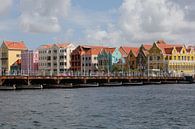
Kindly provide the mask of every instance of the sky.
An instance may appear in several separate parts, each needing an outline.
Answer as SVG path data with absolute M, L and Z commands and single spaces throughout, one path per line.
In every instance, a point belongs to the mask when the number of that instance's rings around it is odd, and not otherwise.
M 113 46 L 117 47 L 122 45 L 135 46 L 139 46 L 145 43 L 152 43 L 157 40 L 162 39 L 170 43 L 178 43 L 195 45 L 195 0 L 0 0 L 0 41 L 8 40 L 15 41 L 24 41 L 30 49 L 34 49 L 43 44 L 70 42 L 76 44 L 102 45 Z

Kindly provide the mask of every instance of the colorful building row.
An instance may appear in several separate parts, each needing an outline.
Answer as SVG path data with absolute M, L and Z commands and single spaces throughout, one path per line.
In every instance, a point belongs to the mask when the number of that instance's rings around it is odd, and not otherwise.
M 143 44 L 139 47 L 122 46 L 118 48 L 113 47 L 99 46 L 80 45 L 76 47 L 76 46 L 71 43 L 64 43 L 50 44 L 42 45 L 35 50 L 28 50 L 24 42 L 4 41 L 1 46 L 0 53 L 0 69 L 2 75 L 12 74 L 16 75 L 20 74 L 25 75 L 65 75 L 69 74 L 86 75 L 91 75 L 99 73 L 109 74 L 110 73 L 120 72 L 124 73 L 135 72 L 139 73 L 141 75 L 153 76 L 160 75 L 178 75 L 187 74 L 191 75 L 195 73 L 195 47 L 191 46 L 186 46 L 182 44 L 175 44 L 167 43 L 162 40 L 160 40 L 153 43 Z

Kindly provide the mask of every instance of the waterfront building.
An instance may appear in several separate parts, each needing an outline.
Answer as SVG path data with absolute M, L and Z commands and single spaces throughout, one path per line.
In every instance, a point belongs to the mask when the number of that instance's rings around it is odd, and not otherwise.
M 21 74 L 24 75 L 38 75 L 38 52 L 37 50 L 33 51 L 35 50 L 24 50 L 26 51 L 22 51 L 21 56 Z
M 132 47 L 125 46 L 121 46 L 119 49 L 119 50 L 122 55 L 122 56 L 125 60 L 125 62 L 128 55 L 129 55 L 130 51 L 132 48 Z
M 129 70 L 137 70 L 137 58 L 139 50 L 139 48 L 132 48 L 134 47 L 130 48 L 130 51 L 126 59 L 126 66 L 128 69 Z
M 106 73 L 110 74 L 108 73 L 122 68 L 119 68 L 117 67 L 119 62 L 121 61 L 122 64 L 124 59 L 122 58 L 122 54 L 120 52 L 118 48 L 104 48 L 104 50 L 103 48 L 98 56 L 98 67 L 99 71 L 104 72 L 108 72 Z
M 11 67 L 17 60 L 21 59 L 21 52 L 25 50 L 27 50 L 27 48 L 24 42 L 22 41 L 18 42 L 12 41 L 3 41 L 3 42 L 0 49 L 1 49 L 0 52 L 0 57 L 1 61 L 0 62 L 1 70 L 1 74 L 4 75 L 10 74 L 14 72 L 15 71 L 11 71 Z
M 71 54 L 71 69 L 74 73 L 75 72 L 79 73 L 83 75 L 91 74 L 95 74 L 98 70 L 98 61 L 97 59 L 98 55 L 103 48 L 106 48 L 102 46 L 89 46 L 85 45 L 81 46 L 81 45 L 77 47 Z
M 153 45 L 147 44 L 142 44 L 138 51 L 137 60 L 136 59 L 137 68 L 141 73 L 142 74 L 146 74 L 148 69 L 148 64 L 147 66 L 148 62 L 147 64 L 148 60 L 148 56 L 149 52 L 148 52 L 152 46 Z
M 160 41 L 155 42 L 152 47 L 149 51 L 148 58 L 148 63 L 150 74 L 155 75 L 159 75 L 157 74 L 163 75 L 172 74 L 177 75 L 190 74 L 190 75 L 194 73 L 195 61 L 194 49 L 192 48 L 186 48 L 186 46 L 185 45 L 177 44 L 168 44 L 162 40 L 158 40 Z
M 190 47 L 191 48 L 187 48 L 184 44 L 182 47 L 174 46 L 173 48 L 169 49 L 169 53 L 167 53 L 166 59 L 168 62 L 168 72 L 176 75 L 194 75 L 195 71 L 195 53 L 194 48 Z
M 65 75 L 68 73 L 71 66 L 70 61 L 71 63 L 71 56 L 70 56 L 72 52 L 75 48 L 75 47 L 73 44 L 69 43 L 60 43 L 58 44 L 49 44 L 43 45 L 38 48 L 39 58 L 38 68 L 40 76 L 41 75 L 51 75 L 49 76 L 56 75 Z

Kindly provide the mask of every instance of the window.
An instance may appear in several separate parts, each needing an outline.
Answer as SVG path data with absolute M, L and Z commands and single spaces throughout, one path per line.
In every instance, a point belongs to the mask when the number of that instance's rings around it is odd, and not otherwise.
M 20 54 L 16 54 L 16 57 L 20 57 Z
M 60 56 L 60 59 L 64 59 L 64 56 Z
M 97 60 L 97 57 L 94 57 L 94 60 Z
M 57 53 L 57 50 L 53 50 L 54 53 Z
M 51 60 L 51 57 L 49 56 L 48 55 L 47 60 Z
M 60 62 L 60 66 L 63 66 L 64 64 L 64 62 Z
M 53 60 L 56 60 L 58 58 L 55 56 L 54 55 Z
M 153 60 L 151 55 L 149 58 L 151 60 Z

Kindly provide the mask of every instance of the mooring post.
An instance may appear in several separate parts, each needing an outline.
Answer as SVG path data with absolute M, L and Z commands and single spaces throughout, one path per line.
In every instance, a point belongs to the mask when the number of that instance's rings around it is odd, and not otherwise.
M 31 79 L 30 81 L 29 77 L 28 75 L 27 84 L 29 87 L 31 84 Z
M 85 85 L 87 83 L 87 79 L 85 79 L 83 81 Z

